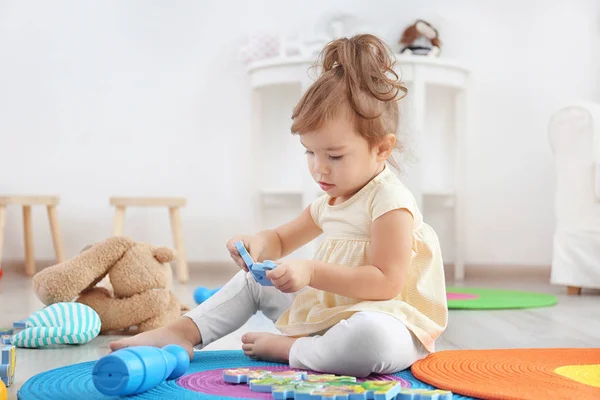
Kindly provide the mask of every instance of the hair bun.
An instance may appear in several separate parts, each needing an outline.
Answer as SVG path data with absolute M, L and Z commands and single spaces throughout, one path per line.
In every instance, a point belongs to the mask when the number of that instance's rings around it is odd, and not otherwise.
M 350 100 L 360 91 L 367 91 L 379 101 L 396 101 L 400 92 L 404 95 L 406 91 L 393 67 L 395 60 L 390 50 L 382 40 L 371 34 L 361 34 L 348 38 L 340 38 L 329 43 L 323 50 L 321 54 L 323 74 L 333 73 L 344 77 L 347 85 Z

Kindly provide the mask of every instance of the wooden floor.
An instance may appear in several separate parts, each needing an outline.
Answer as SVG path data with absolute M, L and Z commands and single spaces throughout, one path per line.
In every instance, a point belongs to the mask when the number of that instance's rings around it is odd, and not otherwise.
M 549 284 L 530 282 L 491 281 L 483 279 L 465 281 L 462 286 L 526 290 L 553 294 L 558 297 L 558 304 L 551 307 L 533 309 L 481 311 L 473 310 L 450 310 L 448 329 L 438 342 L 438 349 L 534 348 L 545 347 L 600 347 L 600 292 L 596 290 L 584 290 L 582 296 L 566 296 L 566 288 L 553 286 Z
M 565 288 L 552 286 L 537 280 L 497 278 L 491 279 L 478 278 L 465 281 L 462 286 L 528 290 L 556 294 L 560 300 L 556 306 L 538 309 L 489 311 L 451 310 L 448 328 L 438 342 L 437 350 L 458 349 L 560 347 L 600 347 L 600 296 L 598 291 L 586 291 L 580 296 L 567 296 Z M 16 399 L 17 391 L 27 379 L 40 372 L 70 364 L 94 360 L 108 353 L 108 343 L 116 337 L 102 336 L 85 345 L 33 350 L 17 349 L 16 383 L 9 388 L 9 399 Z M 23 319 L 43 306 L 33 293 L 30 279 L 17 272 L 7 270 L 0 284 L 0 327 L 10 327 L 13 321 Z M 183 302 L 193 307 L 193 290 L 198 286 L 215 287 L 224 283 L 234 271 L 202 273 L 192 270 L 190 283 L 185 285 L 174 284 L 174 291 Z M 259 313 L 239 330 L 207 347 L 207 349 L 241 349 L 240 338 L 243 333 L 249 331 L 275 331 L 272 323 Z

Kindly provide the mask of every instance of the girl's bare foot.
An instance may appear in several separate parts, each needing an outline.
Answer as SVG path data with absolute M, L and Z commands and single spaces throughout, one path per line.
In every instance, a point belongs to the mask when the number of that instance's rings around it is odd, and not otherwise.
M 289 353 L 292 346 L 296 339 L 290 337 L 268 333 L 247 333 L 242 336 L 242 338 L 244 354 L 252 358 L 267 361 L 286 363 L 289 362 Z
M 193 346 L 200 343 L 201 339 L 200 334 L 195 324 L 189 318 L 183 317 L 172 323 L 160 328 L 138 334 L 132 337 L 122 339 L 115 341 L 109 343 L 109 348 L 113 351 L 128 347 L 137 346 L 152 346 L 161 348 L 170 344 L 174 344 L 182 346 L 188 353 L 191 360 L 194 355 Z

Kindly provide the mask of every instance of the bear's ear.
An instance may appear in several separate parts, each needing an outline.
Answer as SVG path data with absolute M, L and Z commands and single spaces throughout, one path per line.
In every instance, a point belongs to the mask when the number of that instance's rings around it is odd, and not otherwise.
M 169 262 L 175 260 L 175 253 L 170 249 L 166 247 L 156 247 L 158 248 L 153 248 L 152 253 L 154 258 L 160 262 L 163 263 Z

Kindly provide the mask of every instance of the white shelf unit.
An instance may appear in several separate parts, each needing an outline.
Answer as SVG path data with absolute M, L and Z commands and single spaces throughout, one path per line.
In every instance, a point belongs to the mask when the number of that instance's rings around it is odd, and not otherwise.
M 312 82 L 309 76 L 309 71 L 315 59 L 302 57 L 288 57 L 263 60 L 252 63 L 247 68 L 252 94 L 252 128 L 253 158 L 260 160 L 252 174 L 260 194 L 255 210 L 260 224 L 264 223 L 265 211 L 284 208 L 297 213 L 312 202 L 320 192 L 307 171 L 306 163 L 298 139 L 290 134 L 292 107 Z M 464 233 L 464 149 L 469 117 L 469 70 L 455 61 L 442 58 L 396 55 L 396 67 L 402 79 L 410 88 L 406 99 L 400 102 L 402 119 L 410 121 L 411 147 L 415 149 L 420 159 L 427 120 L 428 102 L 436 97 L 428 98 L 428 89 L 441 88 L 446 90 L 453 104 L 448 108 L 454 110 L 449 145 L 442 149 L 442 154 L 450 153 L 445 163 L 437 165 L 435 159 L 426 166 L 422 161 L 417 163 L 401 178 L 413 192 L 421 208 L 425 197 L 438 203 L 441 207 L 453 209 L 453 238 L 455 277 L 458 281 L 464 279 L 464 256 L 465 252 Z M 311 257 L 317 243 L 312 243 L 301 256 Z M 427 182 L 424 172 L 426 168 L 434 171 L 435 178 Z M 279 163 L 284 163 L 293 168 L 280 168 Z M 278 113 L 277 107 L 284 107 Z

